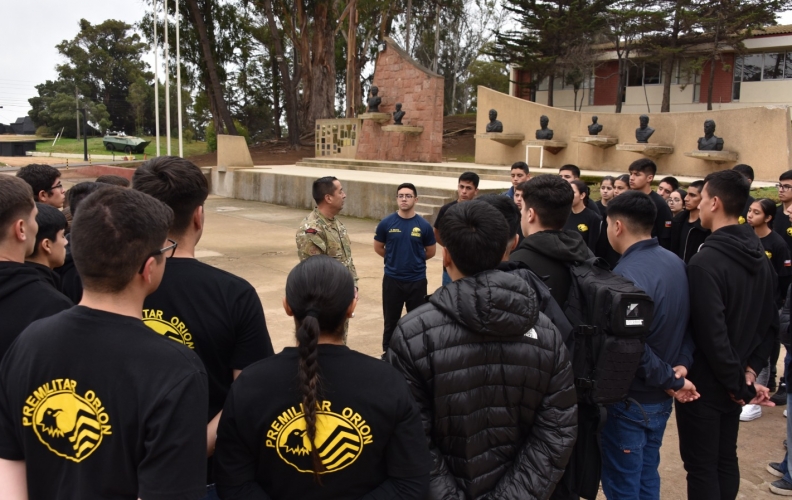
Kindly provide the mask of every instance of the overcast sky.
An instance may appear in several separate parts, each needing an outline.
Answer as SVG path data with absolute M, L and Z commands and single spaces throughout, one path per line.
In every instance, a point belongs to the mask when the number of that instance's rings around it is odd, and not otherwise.
M 9 123 L 21 116 L 26 116 L 29 109 L 28 99 L 37 95 L 34 86 L 47 80 L 56 78 L 55 66 L 64 62 L 54 46 L 64 40 L 73 38 L 78 32 L 78 22 L 82 17 L 95 25 L 113 17 L 133 25 L 140 20 L 145 9 L 151 5 L 150 0 L 76 0 L 61 2 L 51 0 L 28 0 L 23 2 L 3 2 L 3 11 L 0 17 L 0 33 L 3 41 L 0 45 L 0 107 L 0 123 Z M 787 12 L 778 19 L 781 24 L 792 24 L 792 12 Z M 153 57 L 150 52 L 145 59 L 152 65 Z

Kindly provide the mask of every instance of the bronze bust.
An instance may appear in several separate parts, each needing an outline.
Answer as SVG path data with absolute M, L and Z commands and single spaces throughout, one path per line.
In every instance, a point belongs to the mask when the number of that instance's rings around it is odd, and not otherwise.
M 548 116 L 542 115 L 540 118 L 540 123 L 541 129 L 537 130 L 535 136 L 537 140 L 552 140 L 554 135 L 553 130 L 548 128 L 549 120 Z
M 503 126 L 501 122 L 497 120 L 497 112 L 495 109 L 491 109 L 489 112 L 490 123 L 487 125 L 486 130 L 487 133 L 495 132 L 496 133 L 503 133 Z
M 649 117 L 646 115 L 641 115 L 639 118 L 640 123 L 640 127 L 636 129 L 636 139 L 638 143 L 648 143 L 648 140 L 654 132 L 654 129 L 648 126 L 649 121 Z
M 592 116 L 592 122 L 593 123 L 588 126 L 588 131 L 590 135 L 595 136 L 599 134 L 602 131 L 603 127 L 601 124 L 598 124 L 598 116 Z
M 714 135 L 716 126 L 714 120 L 709 119 L 704 122 L 704 126 L 705 136 L 698 139 L 698 150 L 705 151 L 723 151 L 724 140 Z
M 406 112 L 402 111 L 402 103 L 396 103 L 395 107 L 396 111 L 393 114 L 394 121 L 394 125 L 403 125 L 402 120 L 406 113 Z
M 378 95 L 378 87 L 372 86 L 370 90 L 370 97 L 368 100 L 368 112 L 374 113 L 379 112 L 379 106 L 382 100 Z

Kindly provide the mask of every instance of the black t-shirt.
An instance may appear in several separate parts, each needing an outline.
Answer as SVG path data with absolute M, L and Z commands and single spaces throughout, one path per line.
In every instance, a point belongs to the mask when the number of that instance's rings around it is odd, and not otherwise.
M 34 323 L 20 335 L 0 365 L 0 459 L 26 461 L 29 498 L 35 500 L 106 499 L 191 500 L 205 495 L 207 378 L 201 362 L 193 352 L 152 332 L 138 319 L 78 306 Z
M 662 247 L 670 250 L 671 227 L 673 219 L 673 215 L 665 199 L 654 191 L 650 191 L 649 196 L 655 204 L 657 209 L 657 214 L 654 226 L 651 235 L 658 238 L 659 243 Z
M 686 248 L 688 241 L 688 235 L 695 222 L 693 223 L 689 222 L 689 217 L 682 217 L 682 220 L 680 224 L 681 229 L 679 241 L 679 248 L 670 250 L 674 251 L 680 258 L 684 259 L 685 257 Z
M 771 231 L 765 238 L 759 238 L 767 256 L 770 260 L 778 276 L 782 277 L 792 275 L 792 262 L 790 262 L 790 251 L 783 240 L 781 236 Z
M 586 208 L 587 208 L 592 211 L 599 216 L 600 216 L 605 212 L 601 212 L 598 203 L 600 202 L 595 202 L 592 200 L 587 196 L 586 201 Z
M 602 202 L 602 200 L 598 200 L 600 201 L 595 202 L 598 212 L 602 217 L 604 221 L 605 215 L 606 217 L 607 208 Z
M 390 477 L 403 478 L 425 475 L 431 468 L 427 444 L 418 409 L 402 375 L 386 363 L 351 350 L 344 346 L 321 344 L 318 348 L 322 392 L 318 404 L 316 445 L 327 471 L 321 474 L 323 487 L 316 486 L 311 470 L 310 443 L 304 435 L 305 423 L 301 408 L 302 395 L 298 388 L 298 348 L 288 347 L 280 354 L 249 366 L 235 382 L 228 397 L 221 419 L 215 456 L 215 475 L 219 486 L 239 486 L 244 484 L 255 490 L 263 490 L 272 499 L 330 500 L 357 499 L 375 489 Z
M 587 245 L 593 252 L 596 248 L 600 233 L 601 218 L 595 212 L 585 207 L 580 213 L 576 214 L 572 212 L 566 224 L 563 229 L 576 231 L 580 234 Z
M 254 288 L 246 280 L 191 258 L 168 258 L 160 287 L 144 301 L 143 319 L 145 324 L 160 334 L 193 349 L 205 366 L 209 382 L 209 394 L 208 421 L 221 411 L 233 379 L 233 369 L 241 370 L 254 362 L 273 355 L 273 349 L 266 325 L 263 308 Z
M 781 237 L 792 253 L 792 226 L 790 225 L 789 216 L 785 213 L 783 204 L 779 204 L 773 222 L 773 231 Z

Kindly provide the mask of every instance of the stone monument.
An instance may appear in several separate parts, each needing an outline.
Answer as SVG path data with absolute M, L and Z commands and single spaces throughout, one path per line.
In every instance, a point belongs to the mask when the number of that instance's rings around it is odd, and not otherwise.
M 486 128 L 486 133 L 503 133 L 503 123 L 497 120 L 498 112 L 494 109 L 489 110 L 489 117 L 490 121 Z
M 372 86 L 370 90 L 370 96 L 368 100 L 368 113 L 379 113 L 379 106 L 382 102 L 382 98 L 378 96 L 378 87 Z
M 552 140 L 554 135 L 552 130 L 548 128 L 549 120 L 548 116 L 542 115 L 540 118 L 540 123 L 541 129 L 537 130 L 535 136 L 537 140 Z
M 654 129 L 648 126 L 649 121 L 649 117 L 646 115 L 642 115 L 639 117 L 640 127 L 636 129 L 636 139 L 637 143 L 642 144 L 648 143 L 648 140 L 654 132 Z
M 394 125 L 403 125 L 402 120 L 406 113 L 402 110 L 402 103 L 396 103 L 395 106 L 396 111 L 393 114 L 394 121 Z
M 602 125 L 598 123 L 598 116 L 592 116 L 592 124 L 588 125 L 588 131 L 590 135 L 595 136 L 596 136 L 602 131 L 603 127 Z
M 709 119 L 704 122 L 704 137 L 700 137 L 698 140 L 698 151 L 722 151 L 724 146 L 724 140 L 714 135 L 716 127 L 714 120 Z

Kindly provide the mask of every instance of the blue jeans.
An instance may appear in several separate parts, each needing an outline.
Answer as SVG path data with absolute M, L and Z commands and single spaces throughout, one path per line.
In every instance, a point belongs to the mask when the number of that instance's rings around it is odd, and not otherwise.
M 449 285 L 452 281 L 452 280 L 447 272 L 444 267 L 442 277 L 442 286 Z
M 609 500 L 660 500 L 660 477 L 658 471 L 660 460 L 660 449 L 667 422 L 671 414 L 673 400 L 669 398 L 665 403 L 642 405 L 643 409 L 637 404 L 616 403 L 607 407 L 607 420 L 601 434 L 602 474 L 601 479 L 603 491 Z
M 201 500 L 220 500 L 220 499 L 217 492 L 215 484 L 212 484 L 207 486 L 207 495 Z
M 781 464 L 784 474 L 783 479 L 792 485 L 792 475 L 790 475 L 790 470 L 792 470 L 792 460 L 787 451 Z M 792 361 L 792 356 L 788 351 L 784 360 L 784 378 L 792 377 L 792 373 L 790 371 L 790 361 Z M 786 430 L 787 446 L 792 442 L 792 416 L 787 416 L 786 421 L 787 426 Z M 789 391 L 790 387 L 789 382 L 792 382 L 791 380 L 785 380 L 787 387 L 787 407 L 789 409 L 792 404 L 792 392 Z

